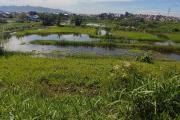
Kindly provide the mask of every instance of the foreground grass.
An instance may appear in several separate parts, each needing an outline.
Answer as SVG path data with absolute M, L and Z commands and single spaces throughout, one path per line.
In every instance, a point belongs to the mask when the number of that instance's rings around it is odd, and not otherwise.
M 86 41 L 68 41 L 52 40 L 35 40 L 30 42 L 31 44 L 42 45 L 51 45 L 68 46 L 82 46 L 99 47 L 106 47 L 123 48 L 138 48 L 146 50 L 153 50 L 161 52 L 172 52 L 180 54 L 180 46 L 160 46 L 145 44 L 140 43 L 138 44 L 119 43 L 111 42 L 107 42 L 104 40 L 99 42 L 99 41 L 88 42 Z
M 178 113 L 179 107 L 178 91 L 179 81 L 180 66 L 179 62 L 173 62 L 169 63 L 165 62 L 154 62 L 154 64 L 147 64 L 136 62 L 127 62 L 114 58 L 82 58 L 70 57 L 59 59 L 55 59 L 35 58 L 25 55 L 11 55 L 13 56 L 0 57 L 0 119 L 134 119 L 178 119 L 180 114 Z
M 60 33 L 70 33 L 85 34 L 89 34 L 91 36 L 96 36 L 97 30 L 95 28 L 87 27 L 82 28 L 84 27 L 50 27 L 46 29 L 34 30 L 36 29 L 32 30 L 27 30 L 19 32 L 18 31 L 16 35 L 21 36 L 27 35 L 30 34 L 45 34 Z

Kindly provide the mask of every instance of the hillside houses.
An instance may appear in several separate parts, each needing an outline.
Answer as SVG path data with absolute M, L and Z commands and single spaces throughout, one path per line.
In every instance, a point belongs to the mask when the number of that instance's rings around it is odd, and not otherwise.
M 126 14 L 119 14 L 109 13 L 105 13 L 97 15 L 96 16 L 97 19 L 112 19 L 110 20 L 115 19 L 125 19 L 130 18 L 130 17 L 134 19 L 141 20 L 152 21 L 152 20 L 164 22 L 165 21 L 173 21 L 177 22 L 180 21 L 180 18 L 169 16 L 157 15 L 141 14 L 134 14 L 127 12 L 124 13 Z

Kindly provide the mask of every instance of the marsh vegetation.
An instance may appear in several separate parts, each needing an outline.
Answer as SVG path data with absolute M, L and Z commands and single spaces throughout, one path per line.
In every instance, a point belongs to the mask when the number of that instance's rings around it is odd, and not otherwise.
M 0 119 L 4 120 L 9 119 L 65 119 L 95 119 L 109 120 L 125 119 L 130 120 L 134 119 L 143 120 L 163 120 L 167 119 L 172 120 L 178 120 L 180 117 L 179 109 L 180 109 L 179 87 L 180 81 L 180 39 L 179 32 L 175 29 L 179 27 L 179 23 L 166 23 L 154 22 L 136 23 L 120 20 L 110 20 L 102 19 L 98 20 L 91 18 L 85 18 L 78 16 L 71 19 L 73 24 L 67 25 L 62 25 L 61 22 L 68 18 L 59 19 L 61 15 L 55 16 L 54 15 L 40 22 L 8 23 L 0 24 L 1 29 L 0 44 L 1 42 L 0 51 Z M 136 29 L 129 27 L 129 25 L 134 25 Z M 42 17 L 47 15 L 42 14 Z M 54 17 L 60 20 L 54 19 Z

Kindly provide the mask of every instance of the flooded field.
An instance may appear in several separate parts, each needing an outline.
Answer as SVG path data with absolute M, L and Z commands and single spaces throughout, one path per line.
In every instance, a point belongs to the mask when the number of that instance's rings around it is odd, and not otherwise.
M 98 38 L 91 38 L 89 35 L 85 34 L 56 34 L 44 35 L 40 35 L 32 34 L 34 35 L 29 35 L 21 37 L 18 37 L 14 35 L 10 36 L 5 40 L 4 39 L 3 45 L 4 49 L 10 51 L 30 52 L 34 51 L 42 53 L 50 53 L 53 51 L 63 51 L 64 53 L 71 54 L 84 54 L 82 53 L 99 55 L 120 56 L 137 56 L 141 54 L 132 52 L 131 51 L 130 49 L 118 48 L 110 48 L 94 47 L 76 46 L 65 46 L 47 45 L 33 45 L 28 42 L 30 42 L 34 40 L 58 40 L 77 41 L 97 41 L 100 39 Z M 171 54 L 164 54 L 158 55 L 164 58 L 168 58 L 176 60 L 180 60 L 180 55 L 173 53 L 169 53 Z M 135 40 L 128 40 L 128 43 L 131 44 L 138 42 Z M 106 34 L 106 31 L 102 30 L 100 34 Z M 153 43 L 158 45 L 162 42 Z

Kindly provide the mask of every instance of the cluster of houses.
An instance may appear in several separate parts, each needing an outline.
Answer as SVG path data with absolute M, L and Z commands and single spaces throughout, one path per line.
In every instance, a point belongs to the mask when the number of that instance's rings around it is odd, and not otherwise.
M 31 11 L 26 14 L 27 16 L 27 20 L 30 21 L 36 21 L 36 22 L 40 21 L 39 17 L 37 13 L 38 12 L 32 11 Z
M 145 20 L 149 21 L 154 20 L 163 22 L 166 21 L 176 21 L 176 22 L 180 21 L 180 19 L 176 17 L 169 16 L 157 15 L 150 15 L 140 14 L 136 14 L 135 17 L 144 19 Z
M 126 12 L 125 14 L 121 14 L 107 13 L 103 13 L 95 16 L 99 19 L 126 19 L 130 17 L 132 17 L 138 20 L 141 19 L 148 21 L 154 20 L 163 22 L 166 21 L 176 21 L 176 22 L 180 21 L 180 18 L 176 17 L 169 16 L 157 15 L 140 14 L 134 14 Z
M 8 12 L 4 12 L 0 11 L 0 18 L 11 18 L 12 16 L 12 14 Z
M 92 16 L 97 18 L 98 19 L 126 19 L 130 17 L 138 20 L 143 20 L 141 19 L 148 21 L 154 20 L 163 22 L 166 21 L 174 21 L 179 22 L 180 20 L 180 18 L 170 16 L 156 15 L 140 14 L 134 14 L 127 12 L 124 14 L 120 14 L 108 13 L 104 13 L 97 15 L 89 15 L 88 16 Z M 20 14 L 24 14 L 26 16 L 26 20 L 30 21 L 34 21 L 36 22 L 40 21 L 40 18 L 37 12 L 33 11 L 27 12 L 28 13 L 12 12 L 4 12 L 0 11 L 0 18 L 1 20 L 4 19 L 12 18 L 19 15 Z M 68 16 L 68 14 L 65 14 L 63 15 Z M 57 14 L 59 14 L 58 12 Z M 73 15 L 75 15 L 74 13 Z M 84 15 L 86 16 L 88 15 L 86 15 Z
M 40 21 L 39 17 L 37 12 L 33 11 L 31 11 L 27 13 L 13 12 L 4 12 L 0 11 L 0 19 L 5 19 L 12 18 L 20 14 L 25 14 L 27 20 L 30 21 L 36 21 L 36 22 Z

